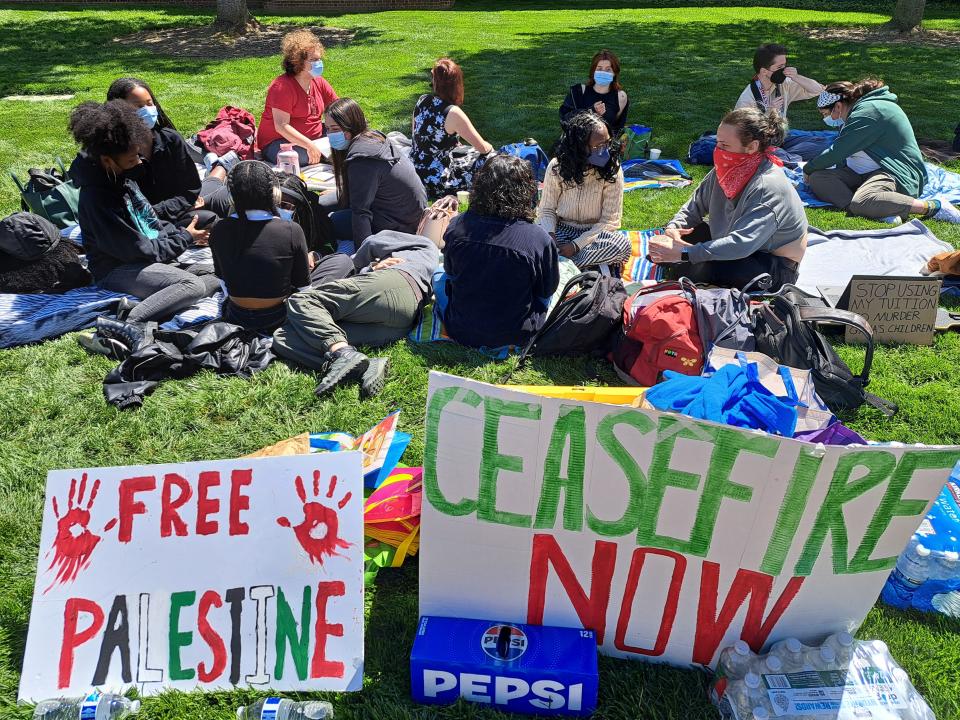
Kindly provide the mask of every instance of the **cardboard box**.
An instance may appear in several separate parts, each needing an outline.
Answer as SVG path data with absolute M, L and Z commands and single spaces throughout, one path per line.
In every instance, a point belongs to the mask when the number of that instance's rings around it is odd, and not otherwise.
M 461 698 L 511 712 L 543 715 L 588 716 L 595 711 L 598 685 L 597 648 L 595 634 L 589 630 L 503 623 L 491 621 L 422 616 L 411 654 L 411 682 L 413 699 L 424 704 L 450 704 Z

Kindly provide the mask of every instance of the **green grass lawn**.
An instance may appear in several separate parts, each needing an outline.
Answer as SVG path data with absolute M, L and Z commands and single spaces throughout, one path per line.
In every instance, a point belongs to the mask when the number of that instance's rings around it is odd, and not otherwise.
M 557 109 L 568 86 L 585 75 L 592 52 L 604 46 L 616 49 L 623 61 L 622 81 L 632 98 L 631 120 L 651 125 L 664 157 L 683 157 L 692 138 L 716 125 L 750 78 L 752 50 L 763 41 L 784 41 L 801 72 L 823 81 L 879 75 L 898 93 L 919 137 L 948 139 L 960 117 L 957 49 L 809 41 L 804 30 L 811 26 L 883 23 L 893 2 L 789 2 L 777 7 L 683 7 L 681 3 L 460 1 L 456 12 L 397 12 L 329 17 L 260 18 L 268 22 L 323 23 L 357 30 L 353 44 L 329 50 L 325 74 L 340 95 L 358 99 L 374 127 L 408 131 L 414 99 L 427 90 L 431 61 L 447 53 L 463 64 L 466 80 L 465 108 L 482 134 L 497 146 L 532 135 L 548 148 L 557 134 Z M 409 465 L 421 463 L 427 372 L 433 368 L 496 383 L 516 362 L 494 363 L 476 353 L 455 347 L 399 344 L 389 349 L 394 371 L 385 391 L 372 401 L 358 402 L 356 389 L 340 390 L 323 403 L 313 397 L 314 378 L 278 362 L 249 382 L 206 375 L 162 385 L 139 412 L 119 413 L 103 401 L 100 382 L 113 363 L 86 354 L 70 336 L 43 345 L 0 352 L 0 695 L 0 718 L 28 718 L 32 711 L 15 705 L 36 567 L 45 475 L 51 469 L 234 457 L 301 431 L 333 429 L 361 432 L 394 408 L 402 408 L 401 428 L 415 437 L 404 459 Z M 210 15 L 186 10 L 0 9 L 0 95 L 75 92 L 75 101 L 41 103 L 0 101 L 0 168 L 21 171 L 76 152 L 65 128 L 70 107 L 85 99 L 103 100 L 108 83 L 122 74 L 146 78 L 181 131 L 194 132 L 227 103 L 247 107 L 259 117 L 268 83 L 279 72 L 279 57 L 214 61 L 165 57 L 112 41 L 147 27 L 206 24 Z M 883 347 L 876 353 L 872 390 L 902 407 L 893 421 L 865 408 L 850 420 L 853 427 L 873 439 L 934 443 L 960 442 L 960 337 L 942 334 L 931 348 Z M 360 693 L 332 697 L 338 718 L 497 717 L 497 713 L 464 704 L 441 710 L 420 708 L 408 699 L 407 658 L 417 618 L 417 567 L 413 562 L 402 570 L 384 571 L 368 592 L 366 688 Z M 876 608 L 869 616 L 859 636 L 884 638 L 941 720 L 960 717 L 960 622 Z M 599 718 L 712 718 L 701 673 L 603 658 Z M 236 705 L 256 698 L 252 692 L 168 694 L 145 701 L 141 715 L 149 719 L 232 718 Z M 591 361 L 538 361 L 514 377 L 513 382 L 550 384 L 611 383 L 611 371 Z M 628 193 L 624 225 L 639 229 L 663 224 L 690 194 L 686 189 Z M 809 211 L 811 223 L 822 228 L 877 226 L 831 211 Z M 960 31 L 960 6 L 930 5 L 929 26 Z M 808 102 L 790 109 L 796 127 L 823 128 Z M 13 182 L 0 180 L 0 209 L 5 214 L 19 208 Z M 960 227 L 931 223 L 938 236 L 960 247 Z M 843 347 L 843 356 L 856 367 L 863 351 Z M 821 7 L 857 8 L 858 12 L 824 12 Z

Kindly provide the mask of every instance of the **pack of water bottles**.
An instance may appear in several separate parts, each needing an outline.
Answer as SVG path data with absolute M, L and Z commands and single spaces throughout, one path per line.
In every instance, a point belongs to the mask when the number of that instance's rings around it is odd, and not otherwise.
M 882 590 L 881 597 L 886 603 L 901 608 L 911 608 L 960 617 L 960 507 L 960 465 L 958 465 L 929 512 L 899 558 L 896 567 Z
M 140 707 L 140 700 L 131 700 L 119 695 L 94 691 L 83 698 L 60 698 L 44 700 L 36 705 L 33 716 L 34 720 L 119 720 L 138 714 Z
M 721 652 L 715 678 L 710 687 L 710 696 L 724 720 L 878 720 L 935 720 L 934 714 L 911 683 L 907 674 L 891 656 L 886 644 L 879 640 L 859 641 L 844 632 L 831 635 L 820 646 L 806 646 L 793 637 L 774 644 L 765 655 L 754 654 L 745 642 L 739 641 Z

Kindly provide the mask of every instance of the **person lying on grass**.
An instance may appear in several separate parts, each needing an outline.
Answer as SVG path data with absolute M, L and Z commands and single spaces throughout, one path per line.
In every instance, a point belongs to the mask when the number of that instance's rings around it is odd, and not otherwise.
M 218 163 L 202 182 L 195 163 L 183 138 L 172 123 L 149 86 L 139 78 L 125 77 L 112 82 L 107 92 L 107 100 L 124 100 L 133 107 L 151 133 L 153 141 L 141 149 L 142 162 L 137 180 L 140 188 L 152 205 L 160 218 L 182 227 L 188 225 L 194 217 L 198 217 L 198 227 L 209 229 L 216 220 L 230 214 L 231 198 L 225 184 L 227 173 L 236 157 L 236 153 L 228 153 L 229 158 L 218 158 Z
M 807 220 L 801 200 L 783 171 L 781 161 L 772 153 L 785 136 L 786 123 L 775 110 L 765 114 L 754 108 L 743 108 L 727 113 L 717 131 L 718 144 L 714 152 L 714 167 L 666 227 L 665 234 L 651 237 L 649 257 L 654 263 L 667 265 L 666 275 L 673 279 L 687 277 L 695 282 L 741 289 L 760 274 L 772 275 L 772 289 L 776 290 L 786 283 L 794 283 L 806 248 Z
M 909 119 L 898 104 L 897 98 L 881 80 L 869 78 L 855 84 L 844 81 L 829 84 L 818 98 L 817 105 L 826 124 L 841 131 L 831 146 L 804 166 L 805 180 L 816 197 L 856 216 L 899 223 L 912 214 L 953 223 L 960 223 L 960 211 L 947 201 L 918 199 L 927 183 L 926 167 Z

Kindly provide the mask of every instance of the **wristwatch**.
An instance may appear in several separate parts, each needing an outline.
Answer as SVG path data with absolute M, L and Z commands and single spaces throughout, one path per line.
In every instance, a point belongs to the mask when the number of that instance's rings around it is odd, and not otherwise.
M 680 252 L 680 262 L 689 262 L 689 250 L 686 248 L 682 248 Z

